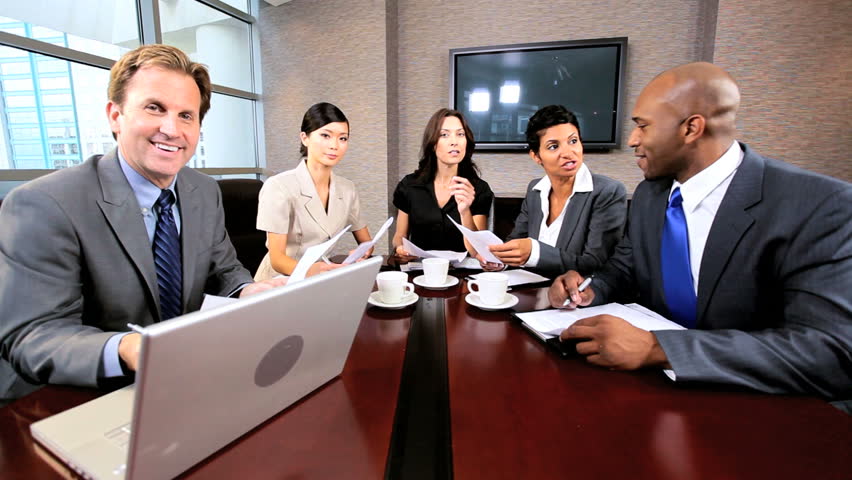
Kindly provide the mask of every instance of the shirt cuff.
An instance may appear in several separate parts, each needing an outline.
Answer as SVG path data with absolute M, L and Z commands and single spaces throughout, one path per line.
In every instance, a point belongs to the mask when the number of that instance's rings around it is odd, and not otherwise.
M 675 381 L 676 381 L 676 375 L 673 369 L 664 369 L 663 372 L 670 380 Z
M 540 247 L 539 242 L 535 239 L 530 238 L 531 242 L 531 250 L 530 255 L 527 261 L 524 265 L 524 267 L 536 267 L 540 258 Z
M 123 337 L 132 332 L 125 332 L 123 333 L 117 333 L 110 338 L 105 345 L 102 358 L 104 367 L 104 378 L 109 378 L 120 377 L 125 375 L 122 369 L 118 349 L 120 342 Z

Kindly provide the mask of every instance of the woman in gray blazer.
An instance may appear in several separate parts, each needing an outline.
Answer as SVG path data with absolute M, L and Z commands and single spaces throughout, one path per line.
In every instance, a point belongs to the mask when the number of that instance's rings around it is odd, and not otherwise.
M 529 119 L 526 134 L 531 159 L 543 167 L 546 174 L 543 178 L 531 181 L 513 230 L 504 244 L 492 246 L 490 250 L 507 265 L 529 268 L 551 277 L 574 269 L 587 276 L 602 266 L 612 253 L 623 232 L 627 210 L 625 185 L 604 176 L 592 174 L 583 161 L 583 151 L 578 120 L 575 115 L 563 106 L 552 105 L 541 108 Z

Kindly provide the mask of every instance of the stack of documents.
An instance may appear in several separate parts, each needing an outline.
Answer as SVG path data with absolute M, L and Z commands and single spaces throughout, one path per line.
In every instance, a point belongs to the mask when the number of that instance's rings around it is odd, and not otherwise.
M 562 309 L 550 309 L 516 314 L 528 328 L 537 332 L 544 338 L 551 338 L 557 336 L 565 329 L 580 319 L 598 315 L 606 314 L 622 318 L 634 326 L 647 331 L 664 330 L 679 330 L 685 328 L 638 304 L 632 304 L 624 305 L 616 303 L 611 303 L 605 305 L 581 308 L 572 310 Z

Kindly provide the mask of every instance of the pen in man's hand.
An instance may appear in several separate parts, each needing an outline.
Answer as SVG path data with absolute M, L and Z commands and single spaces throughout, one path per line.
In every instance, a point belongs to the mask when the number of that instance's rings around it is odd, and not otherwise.
M 127 326 L 129 328 L 133 331 L 140 334 L 144 333 L 144 327 L 131 323 L 128 323 Z
M 588 277 L 582 282 L 581 283 L 578 288 L 578 292 L 582 292 L 590 285 L 592 280 L 594 277 L 594 275 L 591 275 Z M 563 303 L 563 307 L 565 307 L 571 305 L 572 301 L 570 297 L 570 295 Z

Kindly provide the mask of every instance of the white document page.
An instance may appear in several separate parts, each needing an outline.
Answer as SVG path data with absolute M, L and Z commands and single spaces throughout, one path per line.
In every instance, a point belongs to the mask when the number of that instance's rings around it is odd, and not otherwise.
M 361 243 L 342 263 L 344 265 L 352 263 L 364 256 L 368 250 L 374 246 L 377 242 L 387 231 L 393 221 L 393 217 L 389 217 L 374 237 L 369 241 Z
M 404 237 L 403 238 L 403 248 L 413 256 L 423 258 L 443 258 L 448 260 L 453 263 L 461 262 L 466 257 L 467 253 L 465 252 L 458 252 L 438 250 L 423 250 Z
M 422 262 L 408 262 L 408 263 L 400 265 L 400 270 L 407 273 L 417 271 L 423 271 Z
M 459 262 L 454 262 L 453 265 L 455 268 L 475 270 L 482 270 L 482 267 L 479 261 L 476 258 L 468 257 L 463 260 Z
M 313 264 L 317 262 L 333 247 L 343 234 L 351 228 L 351 225 L 348 225 L 327 241 L 325 242 L 308 248 L 297 264 L 289 278 L 288 284 L 292 284 L 305 278 L 308 270 Z
M 492 253 L 487 246 L 504 244 L 504 242 L 492 232 L 488 230 L 477 231 L 475 232 L 462 225 L 459 224 L 448 215 L 447 216 L 451 221 L 462 233 L 476 251 L 486 262 L 499 264 L 501 265 L 504 263 Z
M 239 300 L 238 298 L 234 298 L 228 297 L 205 294 L 200 310 L 201 311 L 207 310 L 230 304 Z
M 516 314 L 522 321 L 541 333 L 552 335 L 557 335 L 566 328 L 581 319 L 597 315 L 608 314 L 624 319 L 632 325 L 647 331 L 661 330 L 684 329 L 684 327 L 642 307 L 636 304 L 624 305 L 616 303 L 610 303 L 602 306 L 579 308 L 574 310 L 558 309 L 545 310 Z
M 549 280 L 548 278 L 530 271 L 519 269 L 513 269 L 500 272 L 507 275 L 509 278 L 508 286 L 513 286 L 543 282 Z M 477 279 L 480 274 L 471 275 L 471 278 Z

